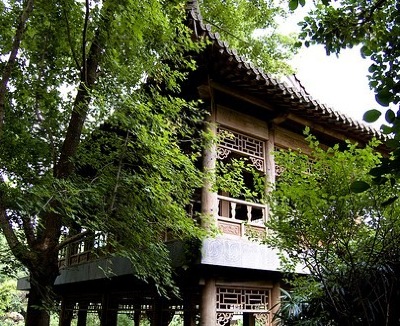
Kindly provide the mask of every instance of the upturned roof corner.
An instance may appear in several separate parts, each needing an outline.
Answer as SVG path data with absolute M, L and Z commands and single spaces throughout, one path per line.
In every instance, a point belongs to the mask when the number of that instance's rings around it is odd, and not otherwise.
M 255 66 L 244 56 L 238 55 L 237 51 L 229 47 L 229 44 L 223 40 L 218 33 L 212 31 L 211 25 L 205 23 L 201 15 L 199 4 L 198 0 L 187 0 L 187 18 L 189 27 L 192 28 L 195 38 L 206 38 L 211 42 L 212 46 L 213 66 L 218 71 L 218 77 L 228 83 L 235 87 L 239 87 L 250 94 L 262 98 L 268 96 L 269 100 L 279 107 L 295 114 L 303 117 L 339 130 L 346 130 L 347 133 L 356 139 L 365 140 L 365 137 L 370 138 L 375 137 L 379 139 L 385 139 L 385 136 L 377 130 L 340 112 L 322 103 L 307 92 L 303 85 L 296 75 L 288 76 L 278 79 L 260 68 Z

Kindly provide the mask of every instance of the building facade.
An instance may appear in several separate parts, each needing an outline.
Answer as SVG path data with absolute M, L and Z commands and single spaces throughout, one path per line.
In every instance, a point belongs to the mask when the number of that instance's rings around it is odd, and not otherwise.
M 120 257 L 107 258 L 96 255 L 96 249 L 106 246 L 107 240 L 103 234 L 92 235 L 63 249 L 60 255 L 61 274 L 56 281 L 56 290 L 61 299 L 61 326 L 69 326 L 75 317 L 78 326 L 87 325 L 91 315 L 101 321 L 101 325 L 116 326 L 124 315 L 131 321 L 131 325 L 170 325 L 174 319 L 174 325 L 192 326 L 197 325 L 209 326 L 220 325 L 268 326 L 273 324 L 273 314 L 278 309 L 282 276 L 278 256 L 273 250 L 252 239 L 254 235 L 269 236 L 265 224 L 269 215 L 268 206 L 260 201 L 233 194 L 225 189 L 217 189 L 206 180 L 197 199 L 193 202 L 193 211 L 201 211 L 201 225 L 209 229 L 218 230 L 217 234 L 203 240 L 200 252 L 186 244 L 166 238 L 176 270 L 176 282 L 180 289 L 180 297 L 167 298 L 159 295 L 155 286 L 139 280 L 134 275 L 129 261 Z M 302 132 L 306 126 L 327 146 L 349 139 L 363 144 L 378 134 L 373 130 L 315 101 L 304 89 L 295 77 L 282 81 L 277 80 L 253 66 L 229 48 L 209 26 L 204 25 L 195 9 L 189 12 L 188 23 L 197 38 L 205 38 L 210 41 L 204 51 L 197 56 L 198 69 L 189 76 L 188 85 L 183 86 L 183 92 L 192 98 L 201 99 L 208 113 L 207 130 L 220 140 L 205 147 L 202 162 L 204 171 L 214 171 L 219 163 L 229 164 L 233 160 L 245 160 L 250 168 L 242 174 L 244 181 L 251 189 L 255 176 L 265 179 L 267 183 L 274 182 L 280 168 L 274 165 L 273 150 L 290 148 L 308 150 Z M 18 288 L 23 289 L 29 286 L 24 280 L 20 280 Z

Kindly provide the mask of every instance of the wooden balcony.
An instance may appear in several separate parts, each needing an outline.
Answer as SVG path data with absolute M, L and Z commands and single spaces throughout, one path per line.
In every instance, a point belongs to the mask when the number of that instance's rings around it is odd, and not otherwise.
M 247 237 L 253 235 L 259 235 L 264 236 L 266 229 L 265 224 L 267 217 L 267 205 L 255 203 L 220 195 L 218 195 L 218 227 L 224 235 L 225 234 L 241 237 Z
M 66 246 L 60 250 L 59 255 L 59 267 L 62 268 L 80 264 L 98 259 L 101 255 L 101 249 L 105 247 L 107 243 L 107 235 L 100 233 L 90 234 L 86 236 L 82 239 L 78 241 L 72 243 Z

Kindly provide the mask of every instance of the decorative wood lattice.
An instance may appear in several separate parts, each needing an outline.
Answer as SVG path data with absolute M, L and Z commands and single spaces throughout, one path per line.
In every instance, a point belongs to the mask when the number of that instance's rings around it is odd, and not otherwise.
M 268 312 L 269 301 L 270 297 L 270 289 L 247 289 L 237 288 L 221 287 L 217 287 L 217 313 L 228 312 Z
M 254 166 L 260 171 L 264 171 L 264 141 L 233 131 L 222 128 L 219 129 L 219 134 L 221 137 L 217 152 L 218 159 L 225 159 L 231 152 L 235 152 L 244 155 L 249 156 Z

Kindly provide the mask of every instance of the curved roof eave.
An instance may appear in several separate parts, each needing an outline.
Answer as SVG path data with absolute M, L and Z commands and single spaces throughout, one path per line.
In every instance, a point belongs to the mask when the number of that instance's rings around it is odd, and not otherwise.
M 336 128 L 343 131 L 351 137 L 365 141 L 365 137 L 370 138 L 375 137 L 381 139 L 385 139 L 384 135 L 377 130 L 342 113 L 326 105 L 315 99 L 305 91 L 301 84 L 300 80 L 295 77 L 295 81 L 300 85 L 300 89 L 279 80 L 265 72 L 260 68 L 256 67 L 245 58 L 237 54 L 236 50 L 229 48 L 228 42 L 221 40 L 219 33 L 212 32 L 210 25 L 204 23 L 201 17 L 198 16 L 194 10 L 189 10 L 189 18 L 193 25 L 192 27 L 196 37 L 200 38 L 205 37 L 212 42 L 214 48 L 212 52 L 217 54 L 226 66 L 229 66 L 230 75 L 234 74 L 236 78 L 241 78 L 241 82 L 240 86 L 248 90 L 252 94 L 260 97 L 267 95 L 277 106 L 281 101 L 282 106 L 294 114 L 316 121 L 321 124 Z

